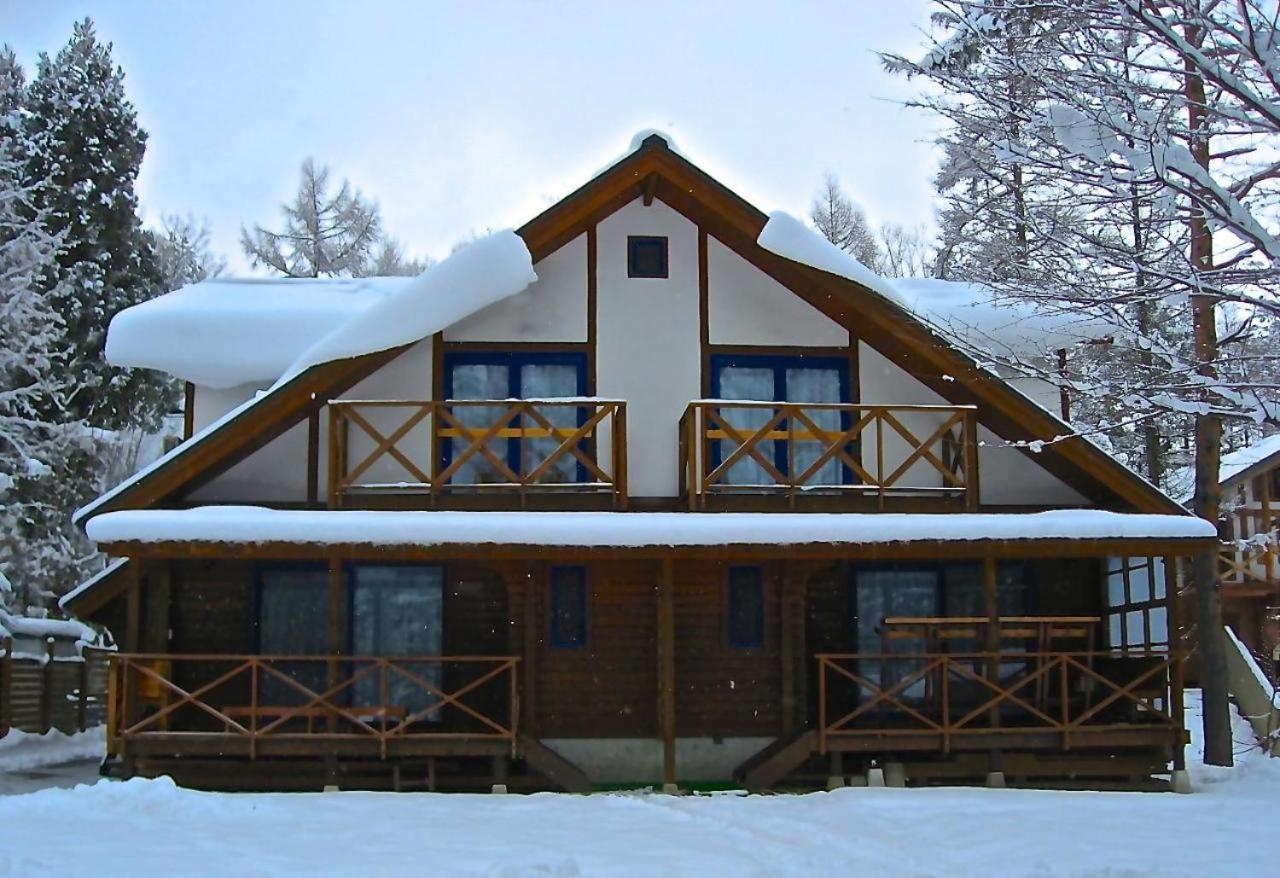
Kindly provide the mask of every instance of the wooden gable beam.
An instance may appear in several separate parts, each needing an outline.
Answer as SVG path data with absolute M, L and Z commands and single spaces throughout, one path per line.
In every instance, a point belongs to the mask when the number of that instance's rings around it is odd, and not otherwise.
M 647 207 L 652 205 L 654 198 L 658 181 L 658 173 L 652 172 L 645 177 L 643 184 L 642 195 L 643 205 Z

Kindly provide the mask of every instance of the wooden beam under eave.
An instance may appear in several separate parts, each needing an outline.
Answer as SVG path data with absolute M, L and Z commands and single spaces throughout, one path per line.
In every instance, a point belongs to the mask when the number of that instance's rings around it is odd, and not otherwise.
M 342 561 L 397 560 L 409 561 L 488 560 L 524 561 L 532 558 L 565 563 L 592 560 L 660 559 L 729 561 L 746 563 L 785 559 L 822 561 L 861 560 L 980 560 L 988 556 L 1012 559 L 1062 558 L 1099 558 L 1123 555 L 1164 555 L 1189 556 L 1217 545 L 1214 538 L 1187 538 L 1179 539 L 1078 539 L 937 541 L 902 543 L 826 543 L 795 545 L 731 544 L 698 546 L 601 546 L 589 547 L 504 544 L 397 545 L 352 543 L 321 545 L 308 543 L 120 542 L 98 544 L 100 549 L 111 554 L 142 558 L 214 558 L 264 560 L 301 560 L 334 559 Z
M 643 205 L 647 207 L 652 205 L 655 196 L 658 179 L 657 172 L 650 172 L 645 178 L 643 183 L 642 194 Z

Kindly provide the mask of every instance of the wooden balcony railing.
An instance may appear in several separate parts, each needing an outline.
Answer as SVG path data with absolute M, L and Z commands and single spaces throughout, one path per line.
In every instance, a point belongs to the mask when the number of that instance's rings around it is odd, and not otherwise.
M 873 496 L 882 510 L 888 497 L 911 495 L 962 498 L 966 510 L 978 509 L 978 454 L 976 408 L 971 406 L 833 404 L 714 400 L 692 401 L 680 420 L 680 488 L 691 509 L 704 509 L 710 494 L 784 492 L 793 506 L 797 497 L 807 493 L 855 493 Z
M 1125 740 L 1181 739 L 1183 654 L 1151 651 L 1098 651 L 818 654 L 819 749 L 938 750 L 942 752 L 1011 743 L 1016 736 L 1043 743 L 1046 736 L 1060 749 Z
M 626 407 L 623 401 L 579 398 L 534 400 L 449 400 L 445 401 L 339 400 L 330 401 L 329 498 L 331 508 L 340 508 L 353 494 L 424 493 L 433 499 L 448 492 L 480 493 L 494 490 L 518 493 L 522 501 L 528 494 L 559 492 L 609 494 L 615 509 L 627 508 Z
M 517 658 L 506 656 L 416 656 L 412 657 L 113 654 L 110 659 L 107 714 L 108 752 L 121 757 L 140 744 L 175 748 L 175 754 L 190 746 L 249 756 L 324 752 L 327 746 L 385 759 L 390 748 L 445 741 L 516 745 L 518 715 Z
M 1254 586 L 1272 588 L 1280 586 L 1280 555 L 1273 541 L 1261 542 L 1247 541 L 1225 543 L 1219 548 L 1218 563 L 1219 579 L 1224 588 L 1235 588 Z

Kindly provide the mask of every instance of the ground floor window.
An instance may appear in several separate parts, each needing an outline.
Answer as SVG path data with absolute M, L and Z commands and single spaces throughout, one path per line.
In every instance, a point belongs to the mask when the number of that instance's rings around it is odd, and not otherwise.
M 587 585 L 585 568 L 578 566 L 559 566 L 551 568 L 549 585 L 550 639 L 551 646 L 558 648 L 581 648 L 587 644 Z
M 729 569 L 727 604 L 727 633 L 730 646 L 738 648 L 763 648 L 765 636 L 765 604 L 763 578 L 761 568 L 753 566 L 736 566 Z

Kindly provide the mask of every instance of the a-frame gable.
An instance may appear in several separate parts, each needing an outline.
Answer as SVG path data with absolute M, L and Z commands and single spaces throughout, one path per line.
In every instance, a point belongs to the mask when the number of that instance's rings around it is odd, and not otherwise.
M 637 198 L 663 201 L 762 272 L 841 325 L 858 328 L 857 336 L 952 404 L 979 405 L 981 421 L 1007 441 L 1038 445 L 1033 461 L 1096 502 L 1147 512 L 1184 512 L 1172 500 L 995 375 L 985 371 L 902 307 L 860 284 L 767 251 L 756 242 L 768 216 L 671 149 L 661 135 L 651 135 L 634 151 L 517 230 L 530 252 L 535 264 Z M 106 511 L 150 506 L 169 501 L 205 483 L 315 413 L 326 400 L 350 388 L 405 350 L 397 349 L 312 367 L 210 430 L 179 447 L 151 469 L 86 507 L 77 517 L 78 522 Z
M 844 326 L 857 328 L 858 337 L 952 404 L 978 406 L 982 422 L 1007 441 L 1016 443 L 1035 463 L 1096 502 L 1148 512 L 1185 512 L 1169 497 L 993 373 L 988 372 L 905 309 L 859 283 L 786 258 L 762 248 L 757 240 L 769 217 L 669 147 L 661 135 L 647 137 L 638 149 L 532 220 L 519 231 L 533 250 L 535 244 L 552 249 L 636 198 L 660 199 L 772 278 Z

